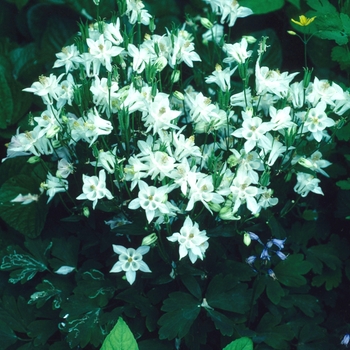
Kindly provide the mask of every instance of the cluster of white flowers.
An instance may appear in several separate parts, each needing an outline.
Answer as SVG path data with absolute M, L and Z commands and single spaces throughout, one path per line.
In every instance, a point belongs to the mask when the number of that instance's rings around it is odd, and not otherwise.
M 188 255 L 192 262 L 203 258 L 209 243 L 205 230 L 201 230 L 193 218 L 204 210 L 216 216 L 217 220 L 239 220 L 243 212 L 258 215 L 261 210 L 277 204 L 269 174 L 275 175 L 291 169 L 296 173 L 294 191 L 304 197 L 310 192 L 323 195 L 316 172 L 328 176 L 323 169 L 329 165 L 318 149 L 321 142 L 330 138 L 329 129 L 335 125 L 337 116 L 343 115 L 350 107 L 350 96 L 337 84 L 315 78 L 305 85 L 303 81 L 292 82 L 298 73 L 278 72 L 260 64 L 266 46 L 263 38 L 254 68 L 255 87 L 244 86 L 241 91 L 232 91 L 231 82 L 237 69 L 241 74 L 251 61 L 252 51 L 246 38 L 235 44 L 224 43 L 222 47 L 223 61 L 206 74 L 205 81 L 215 87 L 205 91 L 217 91 L 210 95 L 189 85 L 182 87 L 182 92 L 163 91 L 156 79 L 167 66 L 171 83 L 176 83 L 180 75 L 179 66 L 183 63 L 190 67 L 202 60 L 195 50 L 192 34 L 184 26 L 179 30 L 168 31 L 165 35 L 146 35 L 142 43 L 125 43 L 120 29 L 122 19 L 118 18 L 112 23 L 99 22 L 92 24 L 79 48 L 74 44 L 64 48 L 58 53 L 54 68 L 64 69 L 64 73 L 41 78 L 26 90 L 41 97 L 47 109 L 34 119 L 34 129 L 13 136 L 8 146 L 7 158 L 28 155 L 48 158 L 57 164 L 56 177 L 49 173 L 47 180 L 42 186 L 51 200 L 56 193 L 68 191 L 69 177 L 80 164 L 91 164 L 91 173 L 82 175 L 82 193 L 76 199 L 90 201 L 94 209 L 103 198 L 110 200 L 121 195 L 130 210 L 143 210 L 148 223 L 158 227 L 178 219 L 184 221 L 182 228 L 167 239 L 178 242 L 180 259 Z M 148 266 L 142 265 L 140 256 L 147 251 L 124 250 L 116 245 L 114 250 L 123 257 L 112 272 L 127 271 L 128 282 L 133 283 L 137 268 L 149 272 Z M 250 15 L 252 11 L 232 1 L 205 0 L 221 18 L 221 23 L 228 22 L 231 27 L 237 18 Z M 128 0 L 126 15 L 131 23 L 149 24 L 150 17 L 140 1 Z M 303 155 L 296 149 L 302 139 L 313 144 L 313 153 Z M 85 143 L 88 155 L 85 159 L 78 159 L 75 148 L 79 142 Z M 36 198 L 29 194 L 18 196 L 13 200 L 28 203 Z M 217 94 L 226 94 L 229 105 L 219 105 Z M 305 167 L 305 172 L 294 170 L 296 165 Z M 126 193 L 131 193 L 131 198 L 125 198 Z M 97 167 L 102 168 L 96 177 Z M 111 178 L 107 186 L 106 176 Z

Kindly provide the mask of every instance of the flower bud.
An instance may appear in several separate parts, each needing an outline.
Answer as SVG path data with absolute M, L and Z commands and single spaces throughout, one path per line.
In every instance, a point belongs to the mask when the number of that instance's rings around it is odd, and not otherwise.
M 287 33 L 294 36 L 298 34 L 297 33 L 291 30 L 288 30 Z
M 153 233 L 143 238 L 141 245 L 142 246 L 150 246 L 154 244 L 158 239 L 157 235 L 155 234 L 157 233 Z
M 152 34 L 155 30 L 156 28 L 154 17 L 152 17 L 151 19 L 150 17 L 149 28 Z
M 52 126 L 48 131 L 47 130 L 46 136 L 49 140 L 49 138 L 53 138 L 60 130 L 60 127 L 57 125 Z
M 251 36 L 243 36 L 243 38 L 245 38 L 248 44 L 254 44 L 257 40 L 255 37 Z
M 208 202 L 208 205 L 211 210 L 215 212 L 219 212 L 221 210 L 221 206 L 218 203 Z
M 32 164 L 34 164 L 40 161 L 40 157 L 38 156 L 34 156 L 30 157 L 27 161 L 27 163 Z
M 90 214 L 89 208 L 88 207 L 84 207 L 83 210 L 83 215 L 87 218 L 89 218 Z
M 171 75 L 171 79 L 172 83 L 175 83 L 179 81 L 180 77 L 180 71 L 178 70 L 174 70 Z
M 209 19 L 201 17 L 200 20 L 200 21 L 204 28 L 205 27 L 207 29 L 211 29 L 213 26 L 213 24 Z
M 164 56 L 160 56 L 155 62 L 155 67 L 157 71 L 157 72 L 161 72 L 167 65 L 167 60 Z
M 181 93 L 182 92 L 176 91 L 173 93 L 174 97 L 175 97 L 179 100 L 184 101 L 184 99 L 185 99 L 183 94 Z
M 299 159 L 298 162 L 298 163 L 304 167 L 308 168 L 312 168 L 313 167 L 313 163 L 309 160 L 305 158 L 304 159 L 303 157 Z
M 247 246 L 249 246 L 251 243 L 251 238 L 249 234 L 250 233 L 245 232 L 247 233 L 244 233 L 243 238 L 243 243 Z
M 232 209 L 224 206 L 224 207 L 220 209 L 219 213 L 219 217 L 223 220 L 240 220 L 241 217 L 239 216 L 235 216 L 235 213 L 233 213 Z

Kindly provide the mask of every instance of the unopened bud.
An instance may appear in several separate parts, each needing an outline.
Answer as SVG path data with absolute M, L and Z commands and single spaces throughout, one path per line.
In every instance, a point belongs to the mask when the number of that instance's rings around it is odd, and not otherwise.
M 252 44 L 256 42 L 257 40 L 255 37 L 251 36 L 243 36 L 243 38 L 245 38 L 248 44 Z
M 84 207 L 83 210 L 83 215 L 87 218 L 89 218 L 90 214 L 89 208 L 88 207 Z
M 158 239 L 157 235 L 155 234 L 157 233 L 153 233 L 143 238 L 141 245 L 144 246 L 150 246 L 154 244 Z
M 179 81 L 180 77 L 180 71 L 178 70 L 174 70 L 171 75 L 171 79 L 172 83 L 175 83 Z
M 288 30 L 287 33 L 294 36 L 298 34 L 297 33 L 291 30 Z
M 308 168 L 312 168 L 313 167 L 313 163 L 309 160 L 305 158 L 300 158 L 298 161 L 298 163 L 304 167 Z
M 174 97 L 175 97 L 179 100 L 184 101 L 184 99 L 185 99 L 183 94 L 181 93 L 182 92 L 176 91 L 173 93 Z
M 27 163 L 32 164 L 34 164 L 40 161 L 40 157 L 38 156 L 34 156 L 30 157 L 27 161 Z
M 244 233 L 243 238 L 243 243 L 247 246 L 249 246 L 251 243 L 251 238 L 249 234 L 250 233 L 245 232 L 247 233 Z
M 46 136 L 49 140 L 49 138 L 53 138 L 60 130 L 60 127 L 57 125 L 52 126 L 48 131 L 47 130 Z
M 209 19 L 201 17 L 200 21 L 204 28 L 205 27 L 207 29 L 211 29 L 213 26 L 213 24 Z
M 157 72 L 161 72 L 167 65 L 167 60 L 164 56 L 160 56 L 155 62 L 155 67 L 157 71 Z

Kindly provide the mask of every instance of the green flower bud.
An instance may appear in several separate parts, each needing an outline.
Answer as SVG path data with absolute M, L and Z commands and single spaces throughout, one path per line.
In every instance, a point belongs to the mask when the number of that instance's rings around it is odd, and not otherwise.
M 312 168 L 313 167 L 313 163 L 309 160 L 305 158 L 304 159 L 303 157 L 299 159 L 298 162 L 298 163 L 304 167 L 308 168 Z
M 214 212 L 218 212 L 221 210 L 221 206 L 218 203 L 208 202 L 208 205 L 210 209 Z
M 243 241 L 246 246 L 249 246 L 251 243 L 251 239 L 250 235 L 246 232 L 247 233 L 244 233 L 243 237 Z
M 200 21 L 204 28 L 205 27 L 207 29 L 211 29 L 213 26 L 213 24 L 209 19 L 201 17 L 200 20 Z
M 157 71 L 157 72 L 161 72 L 167 65 L 167 60 L 164 56 L 160 56 L 155 62 L 155 67 Z
M 32 164 L 34 164 L 40 161 L 40 157 L 38 156 L 34 156 L 30 157 L 27 161 L 27 163 Z
M 183 101 L 185 100 L 183 99 L 185 99 L 183 94 L 181 92 L 177 91 L 176 91 L 173 93 L 174 97 L 175 97 L 180 100 Z
M 47 131 L 46 136 L 49 140 L 49 138 L 53 138 L 60 130 L 60 127 L 58 125 L 54 125 L 56 126 L 53 126 Z
M 90 214 L 89 208 L 88 207 L 84 207 L 83 210 L 83 215 L 87 218 L 89 218 Z
M 143 238 L 141 245 L 144 246 L 150 246 L 154 244 L 158 239 L 157 235 L 155 234 L 157 233 L 153 233 Z
M 180 71 L 178 70 L 174 70 L 171 75 L 171 79 L 172 83 L 175 83 L 179 81 L 180 77 Z

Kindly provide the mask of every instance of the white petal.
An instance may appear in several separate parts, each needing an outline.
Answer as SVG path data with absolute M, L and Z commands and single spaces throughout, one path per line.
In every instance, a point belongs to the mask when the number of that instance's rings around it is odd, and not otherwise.
M 62 266 L 56 271 L 54 272 L 57 274 L 65 275 L 73 271 L 74 269 L 75 271 L 75 267 L 67 266 Z
M 152 272 L 149 268 L 147 264 L 143 261 L 140 261 L 139 263 L 140 267 L 140 271 L 145 272 L 151 273 Z
M 126 273 L 126 278 L 130 285 L 132 285 L 134 282 L 136 278 L 136 272 L 131 270 L 128 270 Z
M 115 263 L 110 271 L 110 273 L 117 273 L 122 271 L 122 263 L 118 261 L 119 262 Z
M 127 249 L 124 247 L 120 245 L 114 245 L 113 243 L 113 249 L 115 253 L 120 254 L 127 254 Z
M 150 246 L 139 246 L 141 247 L 137 248 L 136 252 L 142 255 L 143 255 L 149 252 L 150 248 Z

